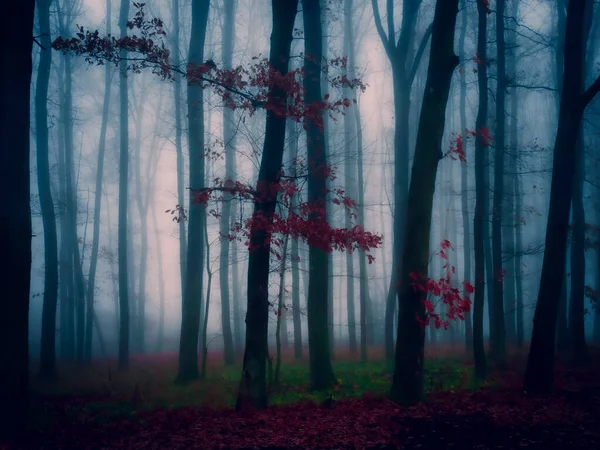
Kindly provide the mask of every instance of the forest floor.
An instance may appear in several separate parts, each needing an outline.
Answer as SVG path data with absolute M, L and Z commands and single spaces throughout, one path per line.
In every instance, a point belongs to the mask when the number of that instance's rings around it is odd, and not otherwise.
M 210 354 L 206 379 L 183 386 L 174 385 L 177 365 L 176 355 L 156 355 L 135 357 L 127 374 L 117 372 L 114 361 L 99 361 L 87 368 L 61 366 L 61 380 L 51 384 L 34 380 L 32 405 L 33 421 L 29 439 L 12 448 L 206 449 L 394 449 L 453 449 L 587 449 L 600 448 L 600 352 L 594 348 L 589 366 L 574 368 L 559 362 L 556 372 L 556 392 L 550 396 L 538 397 L 524 396 L 521 387 L 525 359 L 523 354 L 511 356 L 508 369 L 493 372 L 485 383 L 475 382 L 472 377 L 473 365 L 459 356 L 458 350 L 438 348 L 426 355 L 426 401 L 411 408 L 400 407 L 386 399 L 391 383 L 391 373 L 381 359 L 381 349 L 372 349 L 373 362 L 361 363 L 348 355 L 337 351 L 334 369 L 339 385 L 328 391 L 309 393 L 307 363 L 295 363 L 291 354 L 284 354 L 281 372 L 281 387 L 271 394 L 269 408 L 265 411 L 237 413 L 232 409 L 241 367 L 224 367 L 219 354 Z M 323 402 L 331 395 L 335 402 L 327 408 Z

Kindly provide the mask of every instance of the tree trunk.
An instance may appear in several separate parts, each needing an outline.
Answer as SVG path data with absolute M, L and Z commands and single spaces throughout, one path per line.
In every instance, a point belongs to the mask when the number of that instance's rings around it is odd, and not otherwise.
M 220 220 L 220 231 L 221 235 L 220 248 L 220 268 L 219 272 L 221 303 L 222 328 L 224 343 L 224 358 L 226 365 L 234 364 L 234 348 L 231 328 L 230 295 L 229 288 L 230 240 L 226 237 L 229 233 L 229 227 L 232 197 L 228 192 L 223 193 L 222 214 Z M 232 65 L 232 59 L 235 36 L 235 0 L 226 0 L 223 5 L 224 13 L 222 59 L 224 69 L 230 69 Z M 235 145 L 234 114 L 230 108 L 225 107 L 223 113 L 223 135 L 226 163 L 225 179 L 233 182 L 235 175 Z
M 297 239 L 292 239 L 291 246 L 291 254 L 292 294 L 292 316 L 294 332 L 294 356 L 296 360 L 301 360 L 303 356 L 302 341 L 302 323 L 300 305 L 300 287 L 299 258 L 299 245 Z M 290 152 L 290 160 L 295 160 L 298 156 L 298 135 L 295 122 L 288 120 L 287 124 Z M 298 198 L 295 193 L 290 200 L 291 206 L 291 210 L 296 213 Z M 296 178 L 296 165 L 293 165 L 291 176 Z
M 129 301 L 128 256 L 127 238 L 128 230 L 127 225 L 128 191 L 128 154 L 129 150 L 128 121 L 128 96 L 126 51 L 121 50 L 120 55 L 119 69 L 120 73 L 119 91 L 120 113 L 120 139 L 119 162 L 119 200 L 118 211 L 119 215 L 118 224 L 118 272 L 120 321 L 119 338 L 119 354 L 118 365 L 121 370 L 127 369 L 129 365 L 130 321 Z M 129 0 L 121 0 L 119 24 L 121 38 L 127 37 L 127 23 L 129 12 Z
M 323 249 L 309 243 L 309 284 L 307 300 L 309 351 L 310 385 L 313 390 L 325 389 L 332 386 L 335 381 L 331 364 L 328 321 L 328 284 L 331 280 L 329 276 L 328 253 Z M 305 34 L 304 84 L 305 92 L 304 99 L 306 107 L 310 107 L 313 103 L 322 101 L 321 86 L 322 56 L 322 32 L 320 0 L 303 0 L 302 6 Z M 327 201 L 326 182 L 322 169 L 327 166 L 327 154 L 324 146 L 323 111 L 316 110 L 315 117 L 307 119 L 307 165 L 309 169 L 307 182 L 308 194 L 308 203 L 325 213 L 309 212 L 309 220 L 318 221 L 326 220 Z
M 406 221 L 406 235 L 411 237 L 404 245 L 401 268 L 398 272 L 397 279 L 401 281 L 399 292 L 398 330 L 394 373 L 390 397 L 394 401 L 411 406 L 423 399 L 423 388 L 424 329 L 416 318 L 424 318 L 425 313 L 422 294 L 412 288 L 410 273 L 428 275 L 429 246 L 433 200 L 438 163 L 442 156 L 441 149 L 446 113 L 446 109 L 452 75 L 458 63 L 458 59 L 453 50 L 458 0 L 437 0 L 432 29 L 432 37 L 428 72 L 418 130 L 415 154 L 412 170 L 408 198 Z
M 478 133 L 475 144 L 475 168 L 476 202 L 474 216 L 474 246 L 475 268 L 475 285 L 473 319 L 473 352 L 475 364 L 475 376 L 481 379 L 486 377 L 486 362 L 483 338 L 483 326 L 485 286 L 484 233 L 486 217 L 487 192 L 485 180 L 485 173 L 486 169 L 484 152 L 486 151 L 482 136 Z M 477 52 L 480 62 L 477 73 L 478 79 L 479 103 L 475 129 L 479 132 L 487 125 L 488 93 L 487 64 L 487 10 L 483 4 L 477 3 L 478 19 Z
M 281 265 L 279 275 L 279 285 L 277 309 L 276 336 L 276 362 L 273 380 L 273 385 L 277 388 L 280 384 L 281 354 L 281 328 L 282 320 L 285 320 L 284 311 L 284 304 L 283 300 L 285 293 L 285 279 L 287 255 L 288 243 L 289 235 L 285 235 L 282 253 Z
M 164 345 L 164 333 L 165 299 L 165 287 L 163 271 L 162 250 L 162 244 L 157 219 L 157 214 L 156 199 L 153 203 L 152 212 L 152 217 L 153 227 L 155 231 L 156 243 L 156 254 L 158 274 L 159 304 L 158 327 L 156 352 L 162 352 Z
M 468 164 L 466 162 L 461 164 L 461 207 L 463 226 L 463 280 L 472 281 L 472 270 L 471 266 L 472 258 L 472 240 L 469 216 L 468 187 Z M 466 135 L 465 131 L 467 127 L 466 114 L 466 97 L 467 93 L 466 78 L 464 74 L 460 74 L 460 91 L 459 98 L 460 128 L 466 153 Z M 468 8 L 466 8 L 466 1 L 463 0 L 462 6 L 463 10 L 460 32 L 459 45 L 459 58 L 461 62 L 465 62 L 465 51 L 464 46 L 466 35 L 468 20 Z M 466 353 L 470 353 L 473 348 L 473 326 L 472 321 L 471 310 L 465 314 L 465 349 Z
M 356 354 L 358 348 L 357 343 L 355 302 L 354 253 L 346 252 L 346 302 L 348 330 L 348 337 L 349 349 L 351 354 Z M 350 114 L 344 115 L 344 137 L 345 147 L 344 170 L 344 183 L 346 194 L 354 198 L 356 178 L 356 166 L 354 165 L 355 151 L 355 136 L 354 123 Z M 352 22 L 351 18 L 353 10 L 353 0 L 344 0 L 344 54 L 349 56 L 353 43 Z M 349 229 L 352 228 L 351 217 L 350 211 L 345 210 L 345 228 Z M 354 69 L 350 61 L 348 61 L 346 75 L 351 80 L 354 76 Z M 345 86 L 343 90 L 343 96 L 349 99 L 352 95 L 352 91 L 349 87 Z
M 401 32 L 396 41 L 395 32 L 393 2 L 387 2 L 388 28 L 387 33 L 383 29 L 377 0 L 372 0 L 372 6 L 377 30 L 392 67 L 392 72 L 394 99 L 394 207 L 392 269 L 389 290 L 386 303 L 385 336 L 385 350 L 388 361 L 392 361 L 394 352 L 393 331 L 393 325 L 395 309 L 394 303 L 400 287 L 399 282 L 396 278 L 397 274 L 402 272 L 400 265 L 401 261 L 396 261 L 403 253 L 403 244 L 405 233 L 405 223 L 409 177 L 409 156 L 410 152 L 409 141 L 410 97 L 412 84 L 432 28 L 428 28 L 423 37 L 413 61 L 409 63 L 409 55 L 412 51 L 412 45 L 416 21 L 421 0 L 403 0 Z
M 36 84 L 35 107 L 37 172 L 39 197 L 42 216 L 44 240 L 44 298 L 43 302 L 39 377 L 52 380 L 57 377 L 56 366 L 56 317 L 58 297 L 58 250 L 56 222 L 51 185 L 51 177 L 49 165 L 48 124 L 47 98 L 52 56 L 50 29 L 49 11 L 51 0 L 42 0 L 37 3 L 41 49 Z
M 199 377 L 198 364 L 198 342 L 200 330 L 200 321 L 202 306 L 202 297 L 203 283 L 205 208 L 203 204 L 194 204 L 193 195 L 190 195 L 188 222 L 188 241 L 186 267 L 185 286 L 182 307 L 182 319 L 180 337 L 179 360 L 177 382 L 184 383 Z M 204 157 L 204 126 L 203 91 L 201 83 L 197 81 L 188 81 L 188 115 L 190 183 L 191 188 L 195 190 L 202 189 L 204 185 L 205 162 Z M 209 0 L 192 0 L 192 29 L 190 37 L 189 60 L 190 64 L 198 65 L 204 63 L 204 49 L 209 13 Z
M 0 75 L 0 133 L 2 137 L 3 147 L 0 158 L 0 185 L 10 208 L 2 208 L 3 229 L 1 247 L 6 255 L 10 255 L 10 262 L 0 273 L 3 290 L 0 320 L 0 416 L 0 439 L 18 437 L 25 432 L 28 418 L 29 358 L 28 331 L 32 233 L 30 203 L 30 89 L 32 66 L 32 33 L 34 18 L 34 0 L 16 2 L 11 9 L 11 17 L 2 28 L 0 54 L 3 69 Z
M 94 205 L 94 218 L 92 243 L 86 300 L 87 300 L 86 329 L 85 356 L 86 361 L 91 361 L 92 353 L 92 332 L 94 312 L 95 281 L 99 249 L 100 235 L 100 222 L 103 179 L 104 159 L 109 109 L 110 103 L 111 80 L 112 78 L 110 65 L 105 65 L 105 82 L 102 114 L 99 144 L 97 160 Z M 107 1 L 107 34 L 111 34 L 111 1 Z
M 260 229 L 254 224 L 251 229 L 250 245 L 253 250 L 249 252 L 247 296 L 246 337 L 242 374 L 236 405 L 237 410 L 250 406 L 260 409 L 267 408 L 268 401 L 265 380 L 265 366 L 267 355 L 269 265 L 270 244 L 264 240 L 269 237 L 264 229 Z M 272 68 L 283 75 L 288 73 L 289 55 L 298 0 L 272 0 L 272 29 L 269 61 Z M 281 169 L 285 142 L 286 119 L 268 109 L 266 117 L 265 139 L 257 183 L 258 187 L 278 183 Z M 271 223 L 277 200 L 269 196 L 268 200 L 254 201 L 253 217 L 264 216 Z M 272 86 L 269 93 L 269 101 L 285 104 L 288 94 L 278 87 Z
M 570 322 L 572 359 L 574 364 L 584 364 L 588 359 L 588 352 L 585 335 L 585 297 L 584 293 L 585 289 L 586 260 L 585 253 L 585 212 L 583 194 L 583 183 L 585 179 L 585 171 L 584 124 L 582 123 L 579 129 L 575 150 L 576 158 L 571 205 L 572 209 L 571 250 L 571 280 L 569 320 Z M 593 4 L 584 19 L 583 30 L 583 53 L 581 65 L 581 84 L 585 86 L 587 58 L 586 46 L 591 30 L 593 15 Z M 592 62 L 595 55 L 589 58 Z
M 177 198 L 178 206 L 182 208 L 185 203 L 184 189 L 185 177 L 184 159 L 182 141 L 182 136 L 183 122 L 181 116 L 181 75 L 176 72 L 173 73 L 174 81 L 175 136 L 176 159 L 177 171 Z M 181 291 L 181 297 L 185 298 L 185 282 L 187 250 L 186 225 L 184 219 L 178 222 L 179 236 L 179 253 L 180 269 Z M 172 13 L 173 17 L 172 36 L 173 41 L 172 44 L 173 65 L 177 67 L 181 64 L 180 57 L 179 37 L 180 33 L 179 4 L 179 0 L 172 0 Z
M 544 256 L 530 350 L 524 382 L 524 391 L 531 393 L 543 393 L 552 391 L 554 383 L 555 334 L 560 292 L 564 278 L 564 267 L 566 255 L 566 243 L 568 231 L 569 211 L 576 168 L 576 146 L 584 109 L 600 88 L 600 78 L 583 94 L 582 78 L 585 47 L 585 40 L 583 31 L 586 6 L 591 12 L 592 0 L 568 3 L 565 38 L 565 52 L 564 71 L 558 128 L 554 146 L 553 167 L 548 222 L 546 233 Z

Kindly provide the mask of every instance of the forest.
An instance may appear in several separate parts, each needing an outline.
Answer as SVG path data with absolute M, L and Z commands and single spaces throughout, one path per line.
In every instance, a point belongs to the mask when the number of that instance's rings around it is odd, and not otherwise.
M 12 2 L 1 30 L 0 112 L 3 264 L 0 303 L 0 448 L 112 448 L 211 449 L 600 448 L 600 88 L 600 1 L 586 0 L 21 0 Z

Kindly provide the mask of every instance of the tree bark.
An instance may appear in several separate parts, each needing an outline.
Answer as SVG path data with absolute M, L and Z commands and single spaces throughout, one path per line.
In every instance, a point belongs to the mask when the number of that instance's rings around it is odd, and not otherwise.
M 230 249 L 230 240 L 226 237 L 229 233 L 229 227 L 232 197 L 230 193 L 223 193 L 223 199 L 220 226 L 221 239 L 220 244 L 220 268 L 219 272 L 221 303 L 221 310 L 222 328 L 224 343 L 224 358 L 226 365 L 234 364 L 234 350 L 231 326 L 231 315 L 229 283 Z M 235 0 L 225 0 L 223 5 L 224 13 L 222 57 L 224 69 L 230 69 L 232 65 L 232 59 L 235 37 Z M 225 106 L 223 113 L 223 136 L 226 165 L 225 179 L 233 181 L 235 175 L 235 136 L 233 111 Z
M 50 29 L 49 11 L 51 0 L 42 0 L 37 2 L 41 50 L 36 83 L 35 108 L 36 136 L 36 153 L 38 188 L 42 216 L 44 239 L 44 298 L 43 303 L 39 377 L 52 380 L 57 378 L 56 363 L 56 319 L 58 296 L 58 249 L 56 222 L 53 197 L 51 187 L 51 177 L 49 165 L 48 120 L 47 101 L 52 55 Z
M 496 0 L 496 32 L 497 66 L 496 105 L 496 120 L 494 174 L 494 185 L 492 219 L 493 301 L 493 317 L 496 332 L 490 342 L 490 353 L 500 367 L 505 366 L 506 362 L 506 336 L 504 310 L 504 275 L 502 259 L 502 213 L 504 200 L 505 140 L 506 116 L 505 109 L 506 87 L 506 63 L 504 25 L 505 0 Z
M 397 278 L 401 281 L 399 292 L 399 308 L 395 366 L 390 397 L 394 401 L 411 406 L 423 399 L 423 389 L 424 329 L 417 319 L 425 316 L 422 294 L 412 288 L 410 274 L 415 273 L 427 276 L 428 270 L 432 207 L 438 163 L 442 156 L 441 150 L 446 114 L 446 109 L 452 75 L 458 63 L 458 59 L 453 50 L 458 0 L 437 0 L 432 28 L 430 59 L 418 130 L 415 154 L 409 187 L 406 220 L 406 235 L 412 237 L 405 242 Z
M 188 222 L 188 240 L 185 283 L 186 282 L 182 305 L 182 319 L 180 337 L 179 360 L 177 382 L 184 383 L 199 377 L 198 362 L 198 343 L 200 330 L 200 321 L 202 310 L 202 297 L 204 270 L 204 243 L 205 207 L 201 204 L 194 204 L 193 195 L 190 194 Z M 204 176 L 205 168 L 203 91 L 201 83 L 188 81 L 188 110 L 190 185 L 192 189 L 196 190 L 204 188 Z M 204 63 L 204 49 L 209 13 L 209 0 L 192 0 L 192 29 L 190 37 L 189 63 L 198 65 Z
M 184 159 L 182 141 L 182 134 L 183 122 L 181 116 L 181 75 L 174 71 L 174 88 L 175 130 L 176 163 L 177 169 L 177 196 L 178 206 L 182 208 L 185 203 L 184 189 L 185 177 Z M 179 43 L 180 30 L 179 7 L 179 0 L 172 0 L 172 13 L 173 17 L 172 36 L 172 46 L 173 64 L 176 68 L 181 64 Z M 183 299 L 185 295 L 185 282 L 187 250 L 187 242 L 185 221 L 181 220 L 178 224 L 179 234 L 179 255 L 180 267 L 181 295 Z
M 323 249 L 309 243 L 309 284 L 307 300 L 310 384 L 312 390 L 319 390 L 331 387 L 335 380 L 331 363 L 328 321 L 328 298 L 330 278 L 328 253 Z M 324 144 L 325 139 L 322 119 L 323 111 L 316 110 L 314 117 L 307 118 L 307 155 L 308 177 L 307 181 L 308 203 L 325 213 L 309 212 L 309 220 L 318 221 L 326 220 L 326 212 L 327 208 L 326 193 L 327 182 L 322 169 L 327 166 L 327 156 Z M 305 34 L 304 84 L 305 92 L 304 99 L 306 107 L 310 107 L 314 102 L 321 102 L 322 32 L 320 0 L 303 0 L 302 6 Z
M 29 391 L 29 356 L 28 333 L 32 231 L 30 205 L 30 89 L 32 66 L 32 32 L 34 20 L 34 0 L 16 2 L 12 7 L 10 20 L 6 21 L 0 32 L 0 58 L 3 69 L 0 74 L 0 132 L 3 144 L 0 158 L 0 186 L 10 207 L 2 209 L 3 232 L 0 236 L 2 249 L 10 258 L 10 263 L 0 272 L 3 294 L 1 298 L 0 331 L 0 417 L 0 440 L 8 439 L 25 434 L 28 419 Z
M 475 376 L 481 379 L 486 377 L 486 362 L 483 338 L 483 326 L 485 286 L 484 235 L 486 216 L 487 193 L 485 179 L 485 151 L 483 139 L 478 132 L 475 144 L 475 168 L 476 202 L 474 216 L 474 226 L 475 286 L 473 320 L 473 352 L 475 364 Z M 487 121 L 488 98 L 487 59 L 487 11 L 484 5 L 480 1 L 477 5 L 478 13 L 477 55 L 480 62 L 477 73 L 479 96 L 479 103 L 476 121 L 476 130 L 479 131 L 486 127 Z
M 545 393 L 553 390 L 554 378 L 555 334 L 560 292 L 564 278 L 564 269 L 570 205 L 576 168 L 576 144 L 584 110 L 600 89 L 600 78 L 595 81 L 590 88 L 583 92 L 582 76 L 585 47 L 585 42 L 583 30 L 586 7 L 591 11 L 592 0 L 577 2 L 569 2 L 567 10 L 565 41 L 565 58 L 558 128 L 554 146 L 553 166 L 548 223 L 546 231 L 545 248 L 538 300 L 534 316 L 534 323 L 531 344 L 524 383 L 524 390 L 529 393 Z
M 468 185 L 468 165 L 466 162 L 461 164 L 461 207 L 463 226 L 463 280 L 472 281 L 472 243 L 471 228 L 469 218 Z M 460 74 L 460 81 L 459 107 L 460 119 L 460 128 L 466 153 L 466 135 L 465 131 L 467 127 L 466 116 L 466 97 L 467 93 L 466 78 L 464 74 Z M 465 62 L 465 43 L 468 20 L 468 9 L 466 6 L 466 1 L 463 0 L 462 7 L 463 12 L 462 14 L 459 43 L 459 58 L 461 62 Z M 473 328 L 471 310 L 465 314 L 465 350 L 467 354 L 473 350 Z
M 269 237 L 264 229 L 260 229 L 254 224 L 251 229 L 248 273 L 246 331 L 246 339 L 241 381 L 236 404 L 237 411 L 246 407 L 265 409 L 268 403 L 265 379 L 265 365 L 267 356 L 268 298 L 270 244 L 264 240 Z M 272 27 L 269 61 L 272 68 L 283 75 L 288 73 L 289 55 L 298 3 L 297 0 L 272 0 Z M 271 184 L 279 182 L 285 142 L 286 119 L 268 109 L 266 116 L 265 138 L 257 184 L 258 188 L 267 187 Z M 265 200 L 254 202 L 253 217 L 264 216 L 271 223 L 277 200 L 271 196 Z M 270 101 L 285 103 L 288 94 L 277 86 L 271 86 L 269 94 Z
M 119 174 L 118 237 L 118 272 L 120 321 L 119 338 L 119 350 L 118 365 L 121 370 L 127 370 L 129 363 L 130 325 L 128 263 L 127 230 L 128 186 L 128 167 L 129 161 L 128 154 L 129 150 L 128 115 L 128 96 L 126 51 L 121 50 L 119 66 L 120 78 L 119 84 L 120 122 Z M 127 23 L 129 12 L 129 0 L 121 0 L 119 21 L 120 37 L 124 38 L 127 34 Z
M 98 152 L 96 170 L 96 178 L 94 200 L 94 218 L 92 244 L 86 299 L 87 299 L 85 357 L 86 361 L 91 361 L 92 353 L 92 332 L 94 312 L 95 284 L 96 271 L 98 258 L 100 237 L 100 226 L 101 208 L 104 162 L 104 158 L 106 146 L 106 137 L 110 102 L 111 80 L 111 69 L 109 65 L 105 65 L 105 82 L 102 114 Z M 107 34 L 111 34 L 111 1 L 107 1 Z

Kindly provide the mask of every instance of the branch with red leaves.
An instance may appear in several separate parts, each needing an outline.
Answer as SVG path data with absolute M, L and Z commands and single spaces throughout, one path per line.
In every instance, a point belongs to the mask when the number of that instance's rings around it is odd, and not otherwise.
M 417 319 L 423 328 L 429 325 L 432 319 L 436 328 L 448 328 L 450 321 L 465 319 L 465 314 L 470 312 L 471 304 L 470 295 L 474 293 L 474 287 L 466 280 L 462 282 L 462 296 L 460 289 L 456 287 L 453 281 L 453 276 L 456 272 L 456 267 L 449 264 L 447 252 L 455 249 L 448 240 L 443 240 L 440 245 L 440 250 L 434 254 L 442 258 L 445 262 L 442 268 L 446 270 L 446 275 L 438 279 L 432 278 L 413 272 L 409 275 L 413 281 L 411 285 L 416 292 L 418 291 L 422 293 L 422 299 L 425 310 L 425 317 L 417 316 Z M 436 311 L 436 307 L 441 304 L 446 305 L 446 313 L 444 314 Z
M 368 262 L 372 263 L 375 258 L 369 254 L 370 250 L 379 247 L 382 243 L 382 236 L 365 230 L 358 224 L 349 229 L 331 227 L 327 221 L 325 210 L 319 205 L 302 202 L 294 208 L 291 200 L 299 191 L 294 178 L 286 178 L 282 170 L 279 181 L 268 185 L 259 185 L 255 188 L 236 181 L 215 179 L 214 186 L 197 190 L 192 188 L 193 202 L 205 205 L 212 201 L 216 202 L 224 200 L 221 196 L 215 196 L 216 193 L 227 193 L 239 200 L 250 200 L 254 202 L 261 202 L 277 198 L 278 202 L 288 210 L 287 215 L 275 213 L 270 218 L 259 214 L 232 225 L 231 234 L 222 237 L 232 240 L 236 239 L 250 248 L 250 240 L 251 230 L 266 230 L 267 242 L 274 247 L 280 246 L 284 241 L 275 235 L 287 236 L 299 240 L 328 252 L 335 250 L 342 251 L 364 250 L 367 254 Z M 334 188 L 327 192 L 334 196 L 333 203 L 343 207 L 350 212 L 351 217 L 355 218 L 356 202 L 346 195 L 344 189 Z M 186 219 L 187 212 L 183 207 L 178 206 L 172 210 L 165 211 L 174 216 L 173 220 L 179 222 Z M 335 165 L 321 168 L 312 168 L 330 179 L 335 179 Z M 207 213 L 217 218 L 219 214 L 214 208 Z M 280 257 L 276 249 L 272 247 L 272 253 L 279 259 Z
M 175 72 L 187 78 L 188 85 L 200 85 L 204 88 L 211 87 L 223 100 L 226 108 L 247 110 L 251 114 L 258 109 L 262 108 L 295 121 L 318 120 L 318 124 L 322 126 L 320 117 L 326 110 L 330 115 L 336 112 L 341 112 L 353 103 L 347 98 L 332 100 L 328 94 L 322 101 L 304 104 L 303 68 L 292 70 L 283 75 L 271 67 L 267 58 L 254 57 L 252 63 L 247 68 L 240 66 L 230 69 L 220 69 L 211 59 L 200 65 L 189 64 L 185 69 L 171 64 L 169 51 L 164 44 L 163 38 L 166 34 L 161 19 L 146 19 L 142 3 L 133 3 L 137 9 L 134 19 L 126 23 L 129 30 L 139 30 L 139 36 L 134 35 L 118 38 L 111 35 L 101 36 L 98 30 L 90 31 L 79 25 L 76 35 L 70 38 L 58 37 L 52 44 L 52 49 L 81 56 L 90 64 L 102 65 L 106 62 L 117 64 L 122 61 L 121 50 L 125 50 L 128 55 L 124 60 L 128 62 L 128 70 L 138 73 L 145 69 L 149 69 L 164 80 L 172 80 Z M 367 86 L 358 79 L 348 79 L 344 74 L 327 78 L 332 87 L 358 89 L 364 91 Z M 332 68 L 344 69 L 347 62 L 347 58 L 334 58 L 323 64 L 325 75 Z M 288 102 L 268 95 L 273 86 L 287 91 Z
M 449 149 L 442 157 L 449 156 L 453 161 L 457 159 L 466 164 L 466 154 L 464 146 L 465 145 L 464 140 L 466 138 L 475 137 L 479 136 L 484 147 L 488 147 L 494 139 L 490 134 L 489 130 L 486 126 L 478 130 L 470 130 L 466 129 L 464 134 L 457 134 L 454 136 Z

